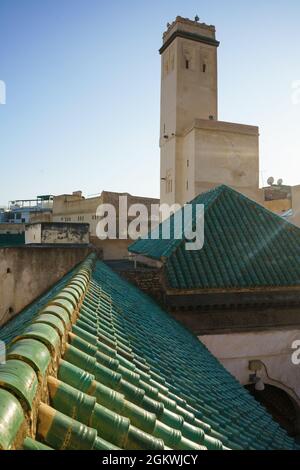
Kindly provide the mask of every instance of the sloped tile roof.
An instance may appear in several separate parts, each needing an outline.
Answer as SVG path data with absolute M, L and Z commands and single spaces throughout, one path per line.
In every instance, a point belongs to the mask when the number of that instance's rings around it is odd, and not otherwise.
M 223 367 L 209 352 L 202 343 L 167 314 L 151 299 L 115 274 L 111 269 L 91 255 L 45 300 L 39 300 L 41 308 L 31 310 L 22 323 L 23 314 L 19 314 L 20 322 L 14 324 L 14 339 L 9 324 L 1 330 L 1 338 L 9 343 L 6 365 L 0 366 L 0 448 L 49 449 L 144 449 L 148 450 L 179 449 L 295 449 L 296 444 L 265 410 Z
M 223 185 L 200 195 L 191 202 L 193 208 L 198 204 L 203 204 L 205 208 L 205 222 L 204 229 L 205 237 L 204 246 L 201 250 L 187 251 L 185 247 L 185 238 L 174 240 L 173 235 L 169 241 L 161 239 L 162 228 L 159 229 L 160 239 L 137 240 L 129 248 L 130 252 L 159 260 L 165 260 L 165 266 L 168 283 L 171 288 L 183 289 L 238 288 L 246 288 L 270 286 L 300 286 L 300 229 L 229 187 Z M 174 215 L 169 225 L 173 226 Z

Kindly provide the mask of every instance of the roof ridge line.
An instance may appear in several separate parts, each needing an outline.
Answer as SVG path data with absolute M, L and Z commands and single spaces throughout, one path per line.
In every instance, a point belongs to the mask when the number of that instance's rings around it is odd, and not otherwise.
M 207 207 L 205 207 L 205 211 L 210 209 L 219 198 L 222 193 L 223 188 L 229 188 L 225 185 L 219 185 L 203 193 L 201 193 L 195 198 L 187 204 L 193 204 L 193 201 L 195 201 L 199 198 L 210 193 L 215 193 L 214 197 L 207 203 Z M 183 227 L 182 238 L 177 241 L 180 243 L 177 243 L 175 249 L 172 251 L 171 256 L 174 255 L 181 245 L 182 243 L 186 241 L 186 239 L 184 236 L 184 229 Z M 192 230 L 194 229 L 194 225 L 196 220 L 197 212 L 193 218 L 192 216 Z M 184 210 L 184 209 L 184 204 L 180 211 Z M 205 204 L 201 203 L 199 204 L 205 206 Z

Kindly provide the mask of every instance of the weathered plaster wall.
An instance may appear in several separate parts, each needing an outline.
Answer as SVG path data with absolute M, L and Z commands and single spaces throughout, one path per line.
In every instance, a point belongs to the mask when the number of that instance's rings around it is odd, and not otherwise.
M 195 120 L 195 178 L 197 186 L 197 192 L 203 186 L 204 191 L 209 184 L 226 184 L 233 187 L 256 200 L 258 199 L 259 177 L 259 152 L 258 131 L 258 127 L 212 121 Z
M 132 240 L 127 240 L 113 239 L 101 240 L 96 237 L 91 237 L 90 241 L 97 249 L 101 250 L 102 254 L 102 258 L 105 260 L 120 260 L 127 259 L 129 255 L 128 250 L 128 245 L 132 244 Z
M 26 225 L 25 230 L 25 243 L 28 244 L 40 244 L 42 240 L 42 233 L 41 224 L 29 224 L 31 225 Z
M 89 224 L 75 223 L 57 223 L 54 222 L 50 223 L 41 223 L 26 225 L 25 232 L 25 244 L 35 244 L 39 243 L 46 244 L 89 244 Z
M 58 247 L 54 248 L 50 247 L 18 247 L 16 248 L 6 248 L 0 249 L 0 327 L 2 326 L 25 307 L 47 290 L 76 265 L 84 259 L 90 251 L 90 248 L 84 247 Z
M 23 233 L 25 230 L 25 225 L 23 224 L 5 223 L 0 223 L 0 233 L 6 234 L 10 233 L 11 234 L 16 234 Z
M 288 329 L 286 330 L 279 330 L 256 332 L 199 336 L 201 340 L 208 348 L 221 362 L 227 370 L 233 374 L 242 385 L 249 384 L 249 376 L 252 372 L 249 369 L 249 361 L 257 359 L 263 362 L 265 367 L 258 375 L 263 379 L 264 383 L 273 385 L 284 390 L 300 404 L 300 365 L 294 365 L 292 361 L 292 355 L 294 351 L 291 346 L 295 340 L 300 340 L 300 329 Z
M 282 199 L 278 200 L 264 201 L 264 206 L 268 209 L 280 215 L 281 214 L 287 211 L 292 208 L 292 203 L 291 199 Z
M 298 185 L 292 187 L 292 203 L 293 215 L 289 220 L 294 224 L 300 227 L 300 185 Z

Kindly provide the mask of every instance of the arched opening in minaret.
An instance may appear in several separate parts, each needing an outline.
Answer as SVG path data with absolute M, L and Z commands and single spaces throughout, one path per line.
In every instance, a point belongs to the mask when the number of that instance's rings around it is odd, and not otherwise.
M 255 384 L 250 384 L 245 387 L 256 400 L 263 405 L 272 416 L 274 420 L 278 422 L 282 428 L 286 430 L 289 436 L 296 438 L 299 443 L 300 437 L 300 430 L 299 423 L 300 411 L 296 403 L 285 391 L 280 388 L 267 384 L 264 385 L 264 390 L 260 391 L 255 389 Z

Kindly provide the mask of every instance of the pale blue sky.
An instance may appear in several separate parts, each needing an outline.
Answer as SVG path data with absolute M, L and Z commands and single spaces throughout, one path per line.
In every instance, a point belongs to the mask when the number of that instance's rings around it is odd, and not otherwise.
M 296 0 L 215 0 L 211 2 L 188 0 L 109 0 L 0 0 L 0 80 L 5 80 L 7 87 L 7 104 L 0 106 L 0 205 L 11 199 L 27 198 L 42 194 L 58 194 L 80 189 L 87 195 L 98 193 L 102 190 L 127 191 L 138 195 L 159 196 L 159 149 L 158 144 L 160 85 L 160 59 L 158 51 L 164 26 L 178 15 L 193 17 L 198 14 L 201 20 L 217 26 L 217 37 L 221 42 L 219 50 L 219 119 L 261 126 L 261 172 L 265 182 L 268 176 L 282 177 L 286 183 L 295 184 L 300 183 L 299 161 L 300 137 L 300 99 L 292 101 L 292 83 L 300 79 L 299 45 L 300 41 L 300 2 Z

